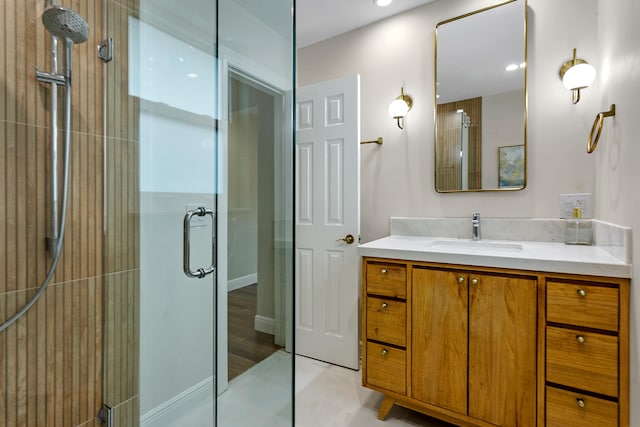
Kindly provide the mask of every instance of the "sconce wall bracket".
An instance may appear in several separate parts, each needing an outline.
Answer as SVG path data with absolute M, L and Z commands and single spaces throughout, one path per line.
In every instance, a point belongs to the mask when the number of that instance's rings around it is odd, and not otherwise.
M 402 86 L 401 91 L 401 95 L 396 99 L 402 99 L 407 104 L 408 108 L 410 111 L 413 105 L 413 100 L 411 96 L 404 93 L 404 89 Z

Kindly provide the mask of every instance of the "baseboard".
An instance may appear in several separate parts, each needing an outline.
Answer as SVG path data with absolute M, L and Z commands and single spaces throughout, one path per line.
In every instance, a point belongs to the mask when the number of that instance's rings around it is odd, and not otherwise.
M 256 284 L 258 279 L 257 274 L 258 273 L 254 273 L 249 275 L 230 280 L 228 280 L 228 292 L 229 292 L 251 285 Z
M 271 318 L 259 315 L 255 315 L 254 322 L 254 328 L 256 331 L 266 333 L 271 335 L 275 335 L 275 322 L 273 318 Z
M 140 427 L 149 427 L 161 425 L 181 425 L 181 420 L 189 416 L 195 411 L 213 401 L 213 377 L 209 377 L 161 404 L 143 414 L 140 419 Z

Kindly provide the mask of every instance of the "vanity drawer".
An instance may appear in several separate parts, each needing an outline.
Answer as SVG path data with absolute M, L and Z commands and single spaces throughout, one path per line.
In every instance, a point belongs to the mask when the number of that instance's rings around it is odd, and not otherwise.
M 367 314 L 366 321 L 367 339 L 369 339 L 404 347 L 406 346 L 406 302 L 373 297 L 367 297 Z
M 406 352 L 403 350 L 370 342 L 367 342 L 366 373 L 366 377 L 367 383 L 384 389 L 402 394 L 406 394 L 406 371 L 407 367 L 406 360 Z
M 550 382 L 614 397 L 618 396 L 618 337 L 584 331 L 546 326 L 546 380 Z
M 568 283 L 549 281 L 547 285 L 547 321 L 613 331 L 618 331 L 619 290 L 615 287 L 607 287 L 588 284 Z
M 407 278 L 406 265 L 402 264 L 387 263 L 371 262 L 367 262 L 366 273 L 367 289 L 367 293 L 376 295 L 400 298 L 406 298 L 406 286 Z
M 618 407 L 617 403 L 569 391 L 559 389 L 552 387 L 546 387 L 546 427 L 564 427 L 568 426 L 577 427 L 592 427 L 596 426 L 601 427 L 614 426 L 618 426 Z

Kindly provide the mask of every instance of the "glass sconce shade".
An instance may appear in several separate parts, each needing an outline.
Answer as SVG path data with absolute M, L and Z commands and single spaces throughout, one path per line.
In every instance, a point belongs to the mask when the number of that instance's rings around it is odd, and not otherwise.
M 593 66 L 585 62 L 586 63 L 579 63 L 573 66 L 566 71 L 562 79 L 563 84 L 567 90 L 583 89 L 590 86 L 594 82 L 596 75 L 596 71 Z
M 409 111 L 409 107 L 406 101 L 402 99 L 396 99 L 391 102 L 388 109 L 389 115 L 393 118 L 404 117 L 407 113 Z

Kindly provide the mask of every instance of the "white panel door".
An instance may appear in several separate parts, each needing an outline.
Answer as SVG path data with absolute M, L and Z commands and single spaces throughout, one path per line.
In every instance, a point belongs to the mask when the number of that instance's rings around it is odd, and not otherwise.
M 353 369 L 359 369 L 359 261 L 357 251 L 359 231 L 359 75 L 298 88 L 297 93 L 296 153 L 296 254 L 295 258 L 296 290 L 296 353 Z

